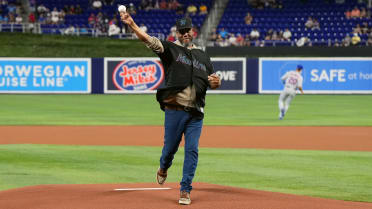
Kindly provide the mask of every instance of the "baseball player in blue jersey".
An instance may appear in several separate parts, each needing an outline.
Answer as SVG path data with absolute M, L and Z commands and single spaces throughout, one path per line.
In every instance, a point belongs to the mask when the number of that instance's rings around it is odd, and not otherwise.
M 294 71 L 289 71 L 284 75 L 281 78 L 284 84 L 284 88 L 280 95 L 279 100 L 279 111 L 280 111 L 279 115 L 279 119 L 282 120 L 284 117 L 289 107 L 292 100 L 295 96 L 296 94 L 296 90 L 299 89 L 302 94 L 304 93 L 302 88 L 303 78 L 301 74 L 303 67 L 302 65 L 298 65 L 296 70 Z

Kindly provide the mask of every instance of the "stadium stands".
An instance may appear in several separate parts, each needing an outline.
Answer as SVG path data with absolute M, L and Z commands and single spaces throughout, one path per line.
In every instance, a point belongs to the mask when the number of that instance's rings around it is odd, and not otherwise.
M 226 46 L 232 45 L 255 46 L 273 46 L 288 45 L 295 46 L 312 45 L 343 46 L 372 44 L 372 29 L 371 8 L 367 9 L 367 5 L 358 0 L 229 0 L 217 28 L 217 34 L 209 45 Z M 195 5 L 197 9 L 203 4 L 210 10 L 215 0 L 177 0 L 182 5 L 182 9 L 162 9 L 154 5 L 157 1 L 160 5 L 164 0 L 102 0 L 103 4 L 100 9 L 93 8 L 92 3 L 96 0 L 30 0 L 31 6 L 36 13 L 36 19 L 40 25 L 39 33 L 65 34 L 66 28 L 75 28 L 77 34 L 106 35 L 109 29 L 109 25 L 113 23 L 123 30 L 126 26 L 121 23 L 117 10 L 117 4 L 123 4 L 128 6 L 132 4 L 135 11 L 132 15 L 138 25 L 144 24 L 147 28 L 147 32 L 151 34 L 160 34 L 163 38 L 167 37 L 176 20 L 186 14 L 188 6 Z M 23 32 L 26 26 L 12 22 L 11 18 L 20 14 L 8 14 L 6 5 L 2 3 L 0 13 L 0 31 Z M 197 14 L 191 16 L 195 27 L 200 30 L 208 14 Z M 53 21 L 53 13 L 54 7 L 59 13 L 59 20 Z M 39 5 L 44 5 L 48 11 L 41 15 L 39 10 Z M 218 37 L 218 32 L 225 29 L 226 38 Z M 148 8 L 143 8 L 143 2 L 154 3 Z M 8 0 L 7 4 L 16 4 L 17 0 Z M 77 12 L 77 7 L 81 7 L 81 12 Z M 93 23 L 88 19 L 93 15 Z M 69 12 L 72 5 L 74 12 Z M 213 32 L 213 28 L 208 31 Z M 166 0 L 170 2 L 175 0 Z M 236 41 L 237 44 L 231 43 Z
M 265 40 L 265 35 L 270 29 L 279 33 L 287 28 L 291 31 L 292 35 L 291 40 L 296 41 L 303 37 L 309 38 L 315 44 L 325 45 L 334 44 L 342 41 L 347 34 L 352 35 L 353 30 L 358 24 L 362 25 L 364 21 L 372 28 L 372 20 L 368 17 L 347 19 L 345 15 L 346 11 L 350 10 L 356 6 L 360 9 L 366 8 L 366 4 L 358 4 L 358 1 L 350 0 L 346 0 L 344 4 L 328 3 L 333 1 L 320 0 L 298 1 L 289 0 L 275 1 L 277 5 L 256 5 L 248 4 L 248 1 L 236 0 L 230 0 L 222 18 L 218 26 L 218 31 L 223 28 L 230 33 L 239 33 L 244 35 L 249 34 L 256 27 L 261 34 L 259 40 Z M 305 23 L 309 17 L 315 18 L 320 24 L 320 30 L 315 30 L 305 27 Z M 293 42 L 274 40 L 277 45 L 293 45 Z M 249 12 L 253 19 L 250 25 L 245 23 L 245 17 Z M 365 33 L 359 34 L 362 42 L 366 42 L 368 35 Z M 267 39 L 267 42 L 272 44 L 273 41 Z M 368 12 L 370 16 L 371 8 Z

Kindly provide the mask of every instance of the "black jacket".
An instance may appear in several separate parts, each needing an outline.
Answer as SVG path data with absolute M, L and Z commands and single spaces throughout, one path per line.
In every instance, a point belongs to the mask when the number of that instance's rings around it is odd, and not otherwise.
M 164 67 L 165 75 L 165 88 L 158 89 L 157 94 L 157 100 L 160 104 L 162 110 L 164 110 L 164 99 L 165 99 L 180 92 L 190 85 L 194 84 L 196 92 L 196 100 L 194 104 L 197 111 L 192 112 L 193 116 L 199 119 L 203 119 L 204 115 L 205 97 L 207 89 L 209 86 L 208 75 L 214 73 L 213 67 L 209 57 L 204 51 L 195 48 L 190 50 L 185 47 L 166 41 L 162 41 L 164 52 L 158 54 Z

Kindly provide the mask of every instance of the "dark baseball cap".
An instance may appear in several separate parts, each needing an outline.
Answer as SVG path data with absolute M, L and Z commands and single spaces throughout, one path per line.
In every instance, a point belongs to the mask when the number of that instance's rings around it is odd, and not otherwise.
M 299 64 L 298 66 L 297 64 L 297 69 L 303 69 L 303 66 Z
M 187 17 L 183 17 L 185 18 L 178 19 L 176 22 L 176 27 L 178 31 L 180 30 L 189 28 L 190 30 L 193 27 L 191 18 Z

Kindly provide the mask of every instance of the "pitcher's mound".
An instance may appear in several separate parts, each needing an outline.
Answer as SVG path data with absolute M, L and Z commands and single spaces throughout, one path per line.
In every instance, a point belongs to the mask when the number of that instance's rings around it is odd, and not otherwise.
M 260 191 L 202 183 L 193 183 L 194 188 L 191 194 L 192 204 L 188 206 L 184 206 L 178 205 L 179 189 L 178 183 L 167 183 L 162 187 L 156 184 L 148 183 L 141 183 L 139 184 L 105 184 L 83 185 L 48 185 L 32 186 L 4 191 L 0 191 L 0 208 L 15 209 L 119 209 L 153 209 L 157 208 L 162 209 L 186 208 L 221 209 L 325 209 L 363 209 L 372 208 L 372 203 L 351 202 L 286 194 Z

